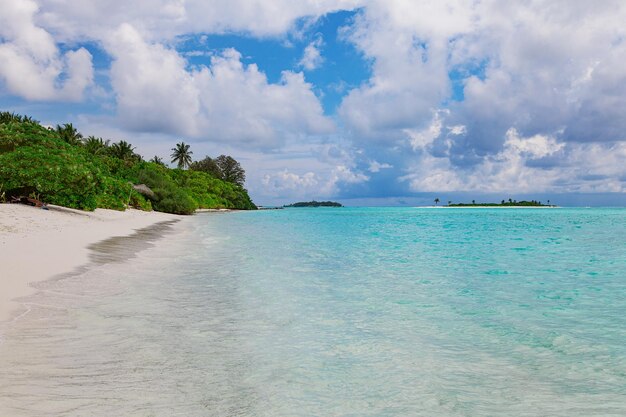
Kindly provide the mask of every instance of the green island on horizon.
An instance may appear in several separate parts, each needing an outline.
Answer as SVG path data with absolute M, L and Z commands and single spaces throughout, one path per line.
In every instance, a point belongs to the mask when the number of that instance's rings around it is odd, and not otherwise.
M 488 203 L 477 203 L 476 200 L 472 200 L 471 203 L 454 203 L 451 201 L 447 201 L 447 205 L 438 206 L 441 201 L 438 197 L 434 199 L 435 206 L 440 207 L 548 207 L 557 207 L 556 205 L 550 204 L 550 200 L 547 201 L 547 204 L 543 204 L 541 201 L 535 200 L 524 200 L 518 201 L 510 198 L 507 200 L 502 199 L 500 203 L 486 202 Z
M 282 206 L 285 208 L 292 208 L 313 207 L 343 207 L 343 205 L 337 202 L 329 201 L 323 201 L 319 202 L 314 200 L 307 202 L 298 202 Z
M 524 200 L 520 201 L 511 200 L 507 201 L 503 200 L 499 203 L 474 203 L 476 202 L 468 203 L 455 203 L 453 204 L 449 202 L 446 207 L 556 207 L 555 205 L 549 204 L 543 204 L 542 202 L 533 200 L 529 201 Z

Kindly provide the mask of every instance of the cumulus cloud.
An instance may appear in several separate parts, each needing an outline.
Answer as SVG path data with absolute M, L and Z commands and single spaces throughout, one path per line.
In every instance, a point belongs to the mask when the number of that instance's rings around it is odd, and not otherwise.
M 595 190 L 614 191 L 623 189 L 621 166 L 626 165 L 620 150 L 626 138 L 626 119 L 620 115 L 626 107 L 626 68 L 618 62 L 626 62 L 626 8 L 621 2 L 609 0 L 591 4 L 583 1 L 546 1 L 520 2 L 435 0 L 386 2 L 370 1 L 352 25 L 343 29 L 344 38 L 355 45 L 372 65 L 372 76 L 366 83 L 350 92 L 343 101 L 339 112 L 358 146 L 376 151 L 385 143 L 389 149 L 408 148 L 392 165 L 408 173 L 401 177 L 413 191 L 448 191 L 513 189 L 582 191 L 595 178 Z M 594 157 L 600 155 L 611 167 L 595 167 Z M 589 151 L 588 161 L 578 156 Z M 586 170 L 603 174 L 584 175 Z
M 273 167 L 278 173 L 264 172 L 261 186 L 278 193 L 317 192 L 328 195 L 367 183 L 398 193 L 399 184 L 409 191 L 518 190 L 624 191 L 626 127 L 626 25 L 626 7 L 622 1 L 542 0 L 522 2 L 447 0 L 306 0 L 294 2 L 287 0 L 145 0 L 125 3 L 117 1 L 0 0 L 0 88 L 28 100 L 79 100 L 93 82 L 92 57 L 86 49 L 71 46 L 95 40 L 112 60 L 109 76 L 120 126 L 128 130 L 186 136 L 196 141 L 207 140 L 244 148 L 280 151 L 288 158 L 285 144 L 336 143 L 314 147 L 305 165 L 286 169 L 278 161 Z M 224 33 L 258 37 L 283 37 L 297 29 L 305 32 L 316 26 L 302 24 L 336 10 L 359 8 L 339 34 L 340 39 L 355 46 L 368 66 L 372 76 L 356 88 L 337 81 L 337 91 L 344 95 L 336 114 L 326 117 L 314 89 L 302 73 L 286 70 L 278 82 L 271 82 L 255 64 L 246 64 L 234 48 L 211 54 L 209 65 L 190 66 L 193 53 L 176 51 L 177 37 Z M 332 40 L 319 37 L 304 47 L 298 69 L 324 71 L 321 49 Z
M 156 131 L 163 130 L 175 133 L 193 135 L 197 130 L 196 117 L 200 109 L 199 91 L 194 84 L 192 74 L 186 70 L 186 62 L 175 50 L 167 48 L 162 45 L 145 42 L 141 35 L 130 24 L 124 24 L 106 40 L 105 46 L 113 58 L 111 69 L 111 83 L 116 96 L 118 114 L 123 123 L 130 129 Z
M 321 54 L 321 48 L 323 45 L 323 40 L 321 36 L 318 36 L 315 40 L 308 45 L 304 50 L 303 56 L 298 65 L 309 71 L 315 70 L 321 66 L 324 60 Z
M 367 83 L 349 93 L 342 103 L 340 114 L 357 136 L 368 140 L 387 141 L 400 139 L 405 129 L 420 128 L 433 112 L 449 94 L 450 90 L 447 68 L 448 51 L 447 46 L 449 38 L 462 33 L 471 27 L 471 3 L 464 1 L 443 2 L 439 1 L 401 1 L 395 2 L 373 1 L 367 5 L 352 26 L 344 28 L 343 35 L 346 40 L 354 43 L 367 59 L 372 60 L 372 76 Z
M 358 0 L 301 0 L 297 1 L 285 0 L 213 0 L 209 2 L 202 0 L 148 0 L 125 2 L 114 0 L 85 0 L 68 2 L 55 0 L 38 0 L 42 7 L 40 20 L 63 40 L 90 39 L 100 39 L 105 37 L 111 28 L 127 23 L 135 27 L 149 40 L 162 40 L 189 33 L 217 33 L 240 32 L 262 37 L 283 35 L 292 28 L 296 20 L 306 17 L 316 18 L 330 12 L 345 9 L 352 9 L 360 4 Z
M 374 160 L 369 163 L 368 171 L 372 173 L 377 173 L 381 171 L 383 169 L 389 169 L 393 168 L 393 165 L 386 163 L 381 163 L 377 161 Z
M 319 143 L 308 146 L 304 145 L 290 146 L 278 154 L 274 154 L 275 161 L 265 168 L 269 170 L 258 177 L 263 177 L 257 191 L 260 196 L 273 200 L 300 198 L 305 199 L 334 198 L 343 194 L 352 187 L 364 185 L 370 180 L 370 176 L 365 174 L 360 167 L 360 160 L 363 156 L 360 150 L 355 150 L 346 143 L 340 144 Z M 279 171 L 271 168 L 277 164 L 284 166 Z M 385 164 L 380 164 L 383 170 Z
M 340 186 L 363 183 L 367 181 L 369 177 L 344 165 L 340 165 L 333 167 L 329 173 L 323 174 L 312 172 L 306 172 L 302 174 L 298 174 L 287 170 L 265 175 L 263 179 L 264 191 L 264 195 L 276 198 L 323 198 L 335 196 L 340 190 Z
M 61 53 L 50 33 L 35 24 L 34 16 L 38 9 L 37 4 L 31 0 L 0 0 L 0 68 L 0 77 L 9 92 L 29 100 L 57 100 L 76 101 L 81 100 L 84 90 L 93 83 L 92 55 L 84 48 Z
M 146 41 L 135 28 L 128 24 L 124 24 L 110 36 L 105 44 L 113 59 L 111 70 L 111 81 L 117 100 L 119 117 L 124 124 L 130 128 L 143 131 L 164 131 L 206 140 L 246 143 L 259 147 L 277 147 L 292 135 L 315 135 L 331 133 L 334 129 L 332 121 L 324 116 L 320 103 L 301 73 L 284 72 L 279 83 L 269 83 L 266 77 L 255 64 L 245 65 L 241 62 L 241 54 L 232 48 L 212 57 L 210 67 L 188 68 L 186 60 L 175 50 L 159 43 Z
M 485 157 L 477 164 L 463 168 L 454 167 L 449 157 L 437 157 L 425 151 L 399 180 L 408 183 L 411 190 L 416 192 L 463 191 L 522 193 L 541 192 L 625 192 L 626 184 L 620 180 L 626 173 L 626 143 L 607 144 L 603 143 L 587 143 L 563 142 L 552 136 L 538 135 L 527 137 L 521 136 L 518 131 L 512 128 L 507 131 L 502 149 L 498 152 Z

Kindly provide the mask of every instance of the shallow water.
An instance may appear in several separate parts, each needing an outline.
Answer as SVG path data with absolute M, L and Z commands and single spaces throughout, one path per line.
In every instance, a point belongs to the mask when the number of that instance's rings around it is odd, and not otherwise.
M 346 208 L 342 209 L 302 209 L 198 215 L 178 227 L 182 232 L 166 236 L 128 261 L 102 256 L 89 268 L 71 276 L 39 284 L 41 292 L 27 300 L 31 312 L 6 328 L 0 346 L 0 416 L 539 416 L 626 416 L 626 209 L 466 209 Z

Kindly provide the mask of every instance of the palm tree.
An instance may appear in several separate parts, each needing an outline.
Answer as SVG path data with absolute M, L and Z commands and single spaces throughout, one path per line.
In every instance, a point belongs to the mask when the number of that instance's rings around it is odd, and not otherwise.
M 83 137 L 81 133 L 70 123 L 67 123 L 63 125 L 56 125 L 56 131 L 63 140 L 68 143 L 72 145 L 79 145 L 83 142 L 81 141 Z
M 18 114 L 4 111 L 0 113 L 0 124 L 7 124 L 12 122 L 19 123 L 39 123 L 28 116 L 22 116 Z
M 111 151 L 111 155 L 122 160 L 131 160 L 136 156 L 134 152 L 135 148 L 129 143 L 123 140 L 120 141 L 110 146 Z
M 437 206 L 440 201 L 440 199 L 439 198 L 435 198 L 434 203 L 435 201 L 435 203 Z
M 158 156 L 155 155 L 150 161 L 151 162 L 164 166 L 165 166 L 165 164 L 162 159 Z
M 94 155 L 98 155 L 105 152 L 109 146 L 111 140 L 106 140 L 106 141 L 98 137 L 90 136 L 83 140 L 83 144 L 88 152 Z
M 475 200 L 472 200 L 472 204 L 475 205 Z
M 191 164 L 192 160 L 191 155 L 194 153 L 188 149 L 191 147 L 183 142 L 176 144 L 176 147 L 171 149 L 173 152 L 171 155 L 172 158 L 171 163 L 177 163 L 178 168 L 183 169 L 187 167 Z
M 448 206 L 449 206 L 453 203 L 452 202 L 450 199 L 448 202 Z

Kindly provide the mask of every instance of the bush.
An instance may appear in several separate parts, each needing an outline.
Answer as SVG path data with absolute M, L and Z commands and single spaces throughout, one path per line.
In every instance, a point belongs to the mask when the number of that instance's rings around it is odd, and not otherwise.
M 197 203 L 191 196 L 178 186 L 166 173 L 167 168 L 162 168 L 151 164 L 146 166 L 138 174 L 138 181 L 145 184 L 155 193 L 155 197 L 152 202 L 152 206 L 155 210 L 169 213 L 180 214 L 192 214 L 198 207 Z
M 26 122 L 22 123 L 14 122 L 10 122 L 0 124 L 0 153 L 12 152 L 19 147 L 28 146 L 40 146 L 48 148 L 58 148 L 64 145 L 55 132 L 45 128 L 38 124 L 33 122 Z
M 96 138 L 87 138 L 94 146 L 90 147 L 78 140 L 83 136 L 71 125 L 66 125 L 57 131 L 46 128 L 30 118 L 0 111 L 0 201 L 11 195 L 32 195 L 48 203 L 92 211 L 97 207 L 119 210 L 124 210 L 128 204 L 142 210 L 154 210 L 179 214 L 191 214 L 198 208 L 221 208 L 256 209 L 244 187 L 214 177 L 216 162 L 208 158 L 194 166 L 211 172 L 173 170 L 157 163 L 143 161 L 134 152 L 131 144 L 121 141 L 109 148 L 108 141 Z M 144 183 L 154 191 L 155 197 L 149 200 L 132 189 L 131 184 Z M 65 134 L 70 143 L 61 137 L 61 133 Z
M 73 152 L 67 149 L 59 148 L 50 149 L 40 146 L 28 146 L 17 148 L 12 152 L 0 154 L 0 185 L 7 195 L 24 194 L 34 193 L 37 197 L 49 203 L 86 210 L 94 210 L 98 205 L 97 197 L 103 190 L 103 178 L 99 170 L 79 152 Z
M 130 206 L 137 209 L 144 211 L 152 211 L 153 209 L 151 202 L 142 195 L 135 191 L 133 191 L 131 195 L 130 202 Z
M 177 185 L 181 187 L 191 195 L 198 204 L 199 208 L 223 208 L 249 210 L 257 208 L 250 199 L 245 189 L 239 185 L 218 179 L 207 173 L 198 171 L 185 171 L 176 169 L 170 171 Z
M 126 209 L 132 189 L 131 184 L 126 181 L 121 180 L 110 177 L 103 177 L 103 192 L 98 195 L 97 203 L 97 207 L 122 211 Z

